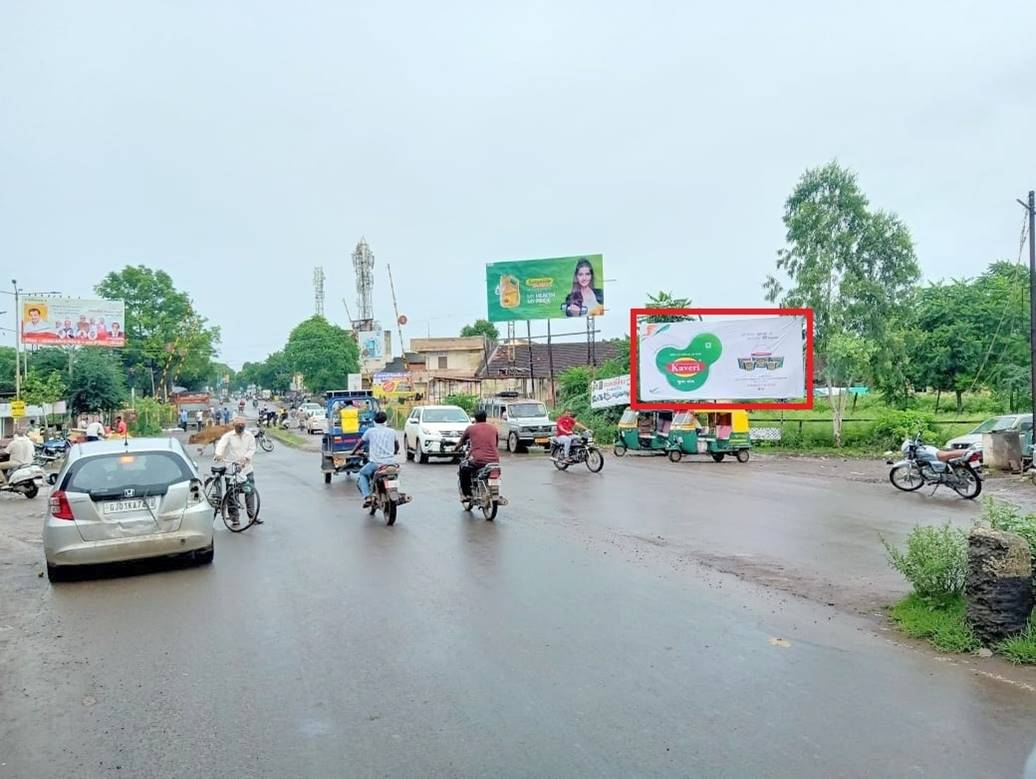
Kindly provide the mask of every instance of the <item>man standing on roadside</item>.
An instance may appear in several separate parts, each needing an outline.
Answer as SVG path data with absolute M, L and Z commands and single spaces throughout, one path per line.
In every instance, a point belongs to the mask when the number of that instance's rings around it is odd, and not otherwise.
M 246 418 L 238 415 L 234 420 L 234 429 L 224 434 L 216 444 L 214 459 L 218 462 L 228 462 L 240 465 L 241 472 L 253 486 L 255 484 L 253 462 L 256 450 L 256 444 L 254 436 L 246 430 Z M 251 521 L 256 524 L 264 523 L 256 515 L 254 494 L 250 489 L 245 495 L 246 510 Z M 229 510 L 232 525 L 239 525 L 239 511 L 238 500 L 229 503 Z

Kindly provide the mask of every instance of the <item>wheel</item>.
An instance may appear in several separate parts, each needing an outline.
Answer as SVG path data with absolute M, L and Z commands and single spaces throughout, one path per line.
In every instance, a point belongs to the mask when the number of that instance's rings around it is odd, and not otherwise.
M 604 459 L 600 450 L 593 448 L 587 452 L 585 460 L 586 465 L 589 471 L 593 473 L 598 473 L 604 468 Z
M 47 482 L 49 485 L 53 485 L 57 483 L 58 477 L 58 473 L 54 472 L 47 476 Z
M 486 521 L 493 521 L 497 515 L 498 509 L 498 504 L 491 500 L 489 500 L 482 503 L 480 507 Z
M 565 471 L 569 467 L 569 463 L 565 462 L 559 458 L 564 455 L 560 453 L 556 456 L 552 457 L 552 461 L 555 467 L 560 471 Z
M 195 561 L 200 565 L 212 564 L 214 557 L 214 542 L 207 549 L 196 551 L 194 554 Z
M 711 454 L 713 460 L 718 463 L 723 461 L 724 457 L 725 457 L 725 453 L 719 452 L 715 452 Z
M 414 452 L 410 449 L 408 439 L 404 435 L 404 448 L 407 461 L 414 461 Z
M 421 442 L 419 438 L 416 443 L 416 451 L 419 463 L 422 464 L 427 464 L 429 461 L 428 455 L 423 452 Z
M 750 454 L 749 450 L 745 449 L 739 449 L 736 453 L 736 458 L 738 462 L 743 464 L 748 462 L 750 458 Z
M 385 518 L 387 526 L 393 526 L 396 520 L 397 514 L 397 505 L 395 501 L 387 500 L 383 508 L 383 514 Z
M 247 516 L 247 511 L 244 494 L 237 490 L 235 490 L 223 496 L 220 506 L 220 512 L 226 527 L 232 532 L 241 532 L 253 524 L 255 518 Z M 238 503 L 239 524 L 233 525 L 231 516 L 230 508 L 232 500 Z M 255 517 L 258 517 L 260 508 L 260 500 L 258 491 L 253 487 Z
M 38 493 L 39 489 L 37 484 L 33 481 L 28 484 L 23 491 L 23 495 L 28 499 L 32 499 L 36 497 Z
M 264 435 L 260 440 L 260 446 L 262 450 L 268 453 L 273 451 L 274 447 L 273 441 Z
M 221 495 L 219 491 L 220 481 L 214 477 L 210 476 L 204 480 L 204 494 L 207 501 L 214 509 L 219 509 L 221 502 Z
M 683 454 L 681 450 L 677 449 L 673 449 L 668 452 L 668 458 L 671 462 L 675 463 L 679 463 L 682 459 Z
M 959 466 L 953 469 L 957 479 L 953 486 L 954 490 L 962 497 L 966 499 L 974 499 L 981 493 L 982 485 L 981 481 L 971 468 L 964 466 Z
M 897 488 L 903 491 L 911 492 L 921 488 L 924 484 L 924 480 L 919 470 L 911 464 L 905 464 L 894 467 L 890 470 L 889 477 L 891 483 Z
M 508 436 L 507 443 L 507 450 L 512 454 L 517 454 L 519 450 L 520 446 L 519 438 L 515 432 L 511 432 Z
M 326 484 L 330 484 L 332 480 L 332 473 L 330 472 L 326 472 L 323 474 L 324 478 L 324 483 Z
M 51 582 L 60 582 L 68 580 L 69 576 L 68 566 L 55 566 L 48 563 L 46 567 L 48 580 Z
M 619 441 L 613 445 L 613 454 L 618 457 L 622 457 L 628 452 L 628 448 L 623 442 Z

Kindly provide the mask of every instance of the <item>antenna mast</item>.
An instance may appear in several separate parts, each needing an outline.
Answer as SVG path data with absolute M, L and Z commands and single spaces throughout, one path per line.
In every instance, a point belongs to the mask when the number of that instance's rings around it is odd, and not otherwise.
M 317 316 L 324 317 L 325 307 L 324 309 L 325 299 L 325 274 L 322 266 L 315 266 L 313 274 L 314 300 L 315 313 Z
M 374 255 L 363 237 L 361 237 L 361 241 L 357 244 L 352 256 L 353 263 L 356 275 L 356 284 L 358 311 L 357 330 L 370 330 L 373 322 Z

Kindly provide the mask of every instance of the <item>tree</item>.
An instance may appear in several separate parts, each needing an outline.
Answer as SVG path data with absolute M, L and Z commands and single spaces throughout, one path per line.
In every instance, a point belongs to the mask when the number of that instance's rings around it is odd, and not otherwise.
M 777 278 L 770 275 L 764 285 L 768 300 L 789 307 L 810 307 L 814 311 L 816 365 L 829 393 L 835 444 L 840 446 L 847 392 L 834 393 L 835 388 L 845 388 L 868 378 L 880 383 L 891 378 L 882 374 L 884 354 L 907 317 L 911 293 L 920 276 L 909 231 L 896 215 L 881 211 L 872 212 L 854 173 L 833 163 L 805 171 L 785 205 L 786 247 L 778 252 L 777 269 L 786 275 L 787 290 Z
M 654 295 L 649 295 L 644 307 L 651 309 L 684 308 L 692 308 L 692 302 L 690 298 L 674 297 L 671 292 L 661 291 Z M 649 323 L 662 323 L 682 321 L 693 319 L 701 320 L 701 316 L 681 315 L 653 315 L 646 318 Z
M 121 358 L 133 385 L 140 390 L 165 395 L 181 371 L 186 370 L 193 376 L 201 372 L 212 356 L 219 341 L 219 328 L 208 327 L 206 320 L 195 311 L 190 296 L 176 289 L 170 275 L 142 266 L 128 266 L 121 271 L 109 273 L 95 289 L 104 298 L 125 301 L 126 321 L 123 328 L 126 334 L 126 346 L 121 351 Z
M 126 391 L 123 369 L 118 358 L 107 350 L 98 349 L 84 349 L 75 361 L 68 389 L 71 411 L 75 414 L 87 412 L 116 410 L 124 403 Z
M 55 372 L 68 373 L 70 358 L 70 350 L 75 347 L 59 348 L 50 347 L 39 349 L 29 355 L 28 364 L 29 372 L 34 370 L 43 375 Z
M 0 393 L 13 394 L 15 390 L 15 368 L 17 353 L 14 347 L 0 347 Z
M 358 373 L 360 369 L 359 352 L 356 342 L 345 330 L 330 323 L 321 316 L 316 315 L 296 326 L 290 335 L 284 351 L 286 362 L 293 372 L 302 372 L 306 387 L 311 391 L 317 393 L 345 387 L 348 373 Z
M 460 332 L 461 337 L 467 337 L 484 336 L 488 339 L 494 341 L 499 339 L 499 332 L 496 326 L 486 319 L 478 319 L 473 324 L 464 326 Z
M 22 397 L 28 405 L 38 406 L 42 407 L 46 418 L 52 414 L 52 405 L 64 398 L 67 391 L 64 371 L 51 371 L 45 375 L 31 368 L 22 385 Z

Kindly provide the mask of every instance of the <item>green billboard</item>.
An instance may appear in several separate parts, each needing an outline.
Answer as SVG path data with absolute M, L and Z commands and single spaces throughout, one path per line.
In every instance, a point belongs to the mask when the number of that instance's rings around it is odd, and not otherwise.
M 599 316 L 604 313 L 604 291 L 603 255 L 595 254 L 567 257 L 495 262 L 487 265 L 487 307 L 489 321 L 534 320 L 573 317 Z

